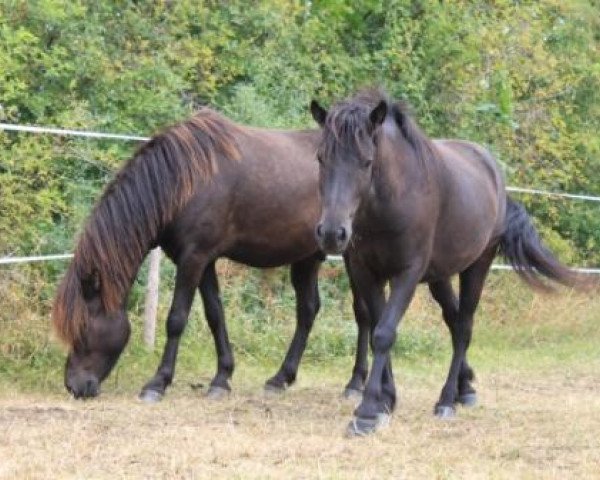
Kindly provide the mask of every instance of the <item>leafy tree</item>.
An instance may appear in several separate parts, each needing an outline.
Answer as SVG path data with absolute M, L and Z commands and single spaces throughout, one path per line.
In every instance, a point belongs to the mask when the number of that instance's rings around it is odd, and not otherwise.
M 600 194 L 600 7 L 596 0 L 523 2 L 507 1 L 491 2 L 394 0 L 353 2 L 340 0 L 302 1 L 298 0 L 216 1 L 137 1 L 101 2 L 54 0 L 1 0 L 0 5 L 0 120 L 10 122 L 140 134 L 144 135 L 184 117 L 200 105 L 211 104 L 237 120 L 258 125 L 285 127 L 313 126 L 305 109 L 312 96 L 327 102 L 346 97 L 361 86 L 384 85 L 393 96 L 409 99 L 424 130 L 433 136 L 456 136 L 484 143 L 498 156 L 510 184 Z M 130 143 L 37 136 L 0 132 L 0 251 L 4 254 L 70 250 L 74 237 L 100 188 L 136 146 Z M 594 205 L 524 196 L 552 243 L 568 260 L 600 263 L 600 216 Z

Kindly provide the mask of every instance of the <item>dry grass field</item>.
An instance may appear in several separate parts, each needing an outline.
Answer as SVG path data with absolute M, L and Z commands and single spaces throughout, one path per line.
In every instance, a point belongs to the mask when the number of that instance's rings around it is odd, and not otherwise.
M 531 479 L 600 478 L 600 361 L 571 364 L 567 370 L 555 371 L 553 362 L 536 368 L 517 369 L 515 359 L 503 358 L 509 368 L 479 370 L 480 405 L 470 410 L 459 409 L 457 419 L 440 421 L 430 415 L 443 375 L 443 364 L 408 369 L 397 376 L 401 386 L 401 404 L 390 426 L 373 437 L 361 439 L 343 437 L 344 428 L 351 415 L 352 405 L 339 397 L 339 385 L 325 378 L 323 371 L 314 365 L 306 369 L 301 383 L 279 397 L 265 397 L 257 386 L 262 373 L 251 367 L 245 368 L 246 378 L 235 383 L 236 391 L 223 402 L 209 401 L 180 381 L 161 404 L 150 406 L 139 403 L 132 392 L 107 392 L 95 401 L 77 402 L 59 394 L 14 394 L 4 391 L 0 398 L 0 478 L 353 478 L 462 479 L 466 478 Z M 329 368 L 336 378 L 343 379 L 342 368 Z
M 62 387 L 62 354 L 51 340 L 46 346 L 41 328 L 34 342 L 43 346 L 28 352 L 24 339 L 29 334 L 25 324 L 10 324 L 8 343 L 3 344 L 4 364 L 0 363 L 0 479 L 97 478 L 258 478 L 539 479 L 600 478 L 600 296 L 561 291 L 555 296 L 535 296 L 515 282 L 515 277 L 492 277 L 478 316 L 470 358 L 477 375 L 479 405 L 472 409 L 459 408 L 456 419 L 439 421 L 431 413 L 446 374 L 449 357 L 449 340 L 438 310 L 422 289 L 413 303 L 402 328 L 403 350 L 396 351 L 395 372 L 401 401 L 389 427 L 368 438 L 345 438 L 344 432 L 354 406 L 339 395 L 353 363 L 348 354 L 332 353 L 340 326 L 354 333 L 348 304 L 340 320 L 338 304 L 327 302 L 316 325 L 297 384 L 280 397 L 264 396 L 261 386 L 274 371 L 293 326 L 289 320 L 293 304 L 278 305 L 275 293 L 263 312 L 276 312 L 266 319 L 268 330 L 250 332 L 256 313 L 244 318 L 234 299 L 229 300 L 230 324 L 238 360 L 231 396 L 220 403 L 206 399 L 189 384 L 208 381 L 214 366 L 211 341 L 201 321 L 192 324 L 182 348 L 176 381 L 161 404 L 145 405 L 136 400 L 137 391 L 155 368 L 160 348 L 144 354 L 135 335 L 116 372 L 104 383 L 101 397 L 84 403 L 70 399 Z

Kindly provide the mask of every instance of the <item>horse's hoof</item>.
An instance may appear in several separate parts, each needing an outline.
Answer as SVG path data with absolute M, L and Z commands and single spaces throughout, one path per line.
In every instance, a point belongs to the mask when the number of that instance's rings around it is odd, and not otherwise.
M 459 395 L 457 401 L 462 405 L 466 407 L 472 407 L 476 405 L 477 403 L 477 394 L 474 392 L 469 392 L 471 393 L 467 393 Z
M 342 395 L 345 399 L 353 401 L 358 401 L 362 400 L 363 392 L 360 390 L 352 388 L 345 388 L 345 389 Z
M 164 395 L 164 394 L 155 390 L 150 389 L 146 390 L 142 390 L 138 397 L 142 402 L 150 404 L 157 403 L 161 401 Z
M 216 386 L 211 385 L 208 389 L 205 395 L 207 399 L 214 400 L 220 400 L 225 398 L 229 396 L 230 390 L 224 387 Z
M 270 383 L 266 383 L 264 386 L 264 393 L 269 396 L 279 396 L 283 394 L 286 390 L 286 388 L 281 386 L 275 385 Z
M 436 417 L 442 419 L 447 419 L 454 418 L 456 413 L 456 409 L 452 406 L 440 405 L 436 405 L 435 409 L 435 413 L 434 411 Z
M 346 431 L 347 436 L 352 437 L 363 437 L 374 433 L 388 426 L 389 426 L 391 415 L 386 413 L 380 413 L 374 418 L 367 418 L 355 417 L 348 425 Z

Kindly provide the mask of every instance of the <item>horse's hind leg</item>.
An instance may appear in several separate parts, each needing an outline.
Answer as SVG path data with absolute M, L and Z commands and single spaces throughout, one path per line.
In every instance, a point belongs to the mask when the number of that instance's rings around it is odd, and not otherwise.
M 459 309 L 459 303 L 454 292 L 450 279 L 429 283 L 429 289 L 435 301 L 441 306 L 443 319 L 451 333 L 457 320 Z M 458 379 L 458 393 L 455 401 L 466 406 L 473 406 L 476 402 L 476 392 L 470 383 L 474 378 L 474 374 L 472 369 L 468 364 L 466 354 L 460 368 Z
M 160 400 L 164 394 L 167 386 L 172 382 L 180 338 L 186 326 L 194 295 L 207 263 L 206 258 L 192 254 L 179 260 L 177 270 L 174 295 L 166 323 L 167 339 L 160 364 L 154 376 L 143 388 L 140 397 L 143 401 L 154 402 Z
M 295 333 L 282 365 L 277 373 L 266 382 L 265 389 L 269 391 L 282 391 L 288 386 L 294 383 L 297 375 L 298 367 L 306 346 L 307 339 L 312 328 L 315 317 L 320 307 L 320 301 L 318 289 L 318 271 L 322 260 L 321 253 L 292 264 L 291 269 L 291 276 L 292 284 L 296 294 L 296 309 L 297 321 Z
M 232 350 L 229 341 L 225 323 L 224 312 L 220 296 L 219 286 L 215 268 L 215 261 L 207 266 L 199 286 L 200 293 L 203 301 L 205 316 L 214 339 L 217 356 L 217 373 L 210 383 L 210 387 L 207 392 L 207 396 L 214 398 L 218 398 L 228 393 L 231 389 L 228 382 L 234 370 L 234 362 Z
M 495 254 L 495 247 L 487 250 L 468 268 L 460 274 L 460 297 L 458 313 L 451 327 L 453 354 L 448 376 L 435 409 L 436 417 L 448 417 L 454 415 L 454 403 L 459 393 L 459 377 L 471 338 L 473 321 L 473 316 L 479 302 L 485 279 Z

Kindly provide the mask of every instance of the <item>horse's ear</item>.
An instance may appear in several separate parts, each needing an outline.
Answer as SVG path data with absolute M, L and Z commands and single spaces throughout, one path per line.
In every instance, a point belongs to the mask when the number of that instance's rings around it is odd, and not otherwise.
M 97 270 L 93 270 L 89 275 L 81 280 L 82 290 L 83 295 L 86 300 L 88 300 L 96 296 L 100 293 L 101 285 L 100 275 Z
M 310 104 L 310 108 L 313 119 L 318 123 L 321 127 L 324 126 L 327 115 L 327 111 L 322 107 L 319 104 L 316 100 L 312 100 Z
M 387 115 L 388 108 L 386 101 L 382 100 L 371 112 L 369 116 L 370 121 L 374 129 L 383 123 Z

